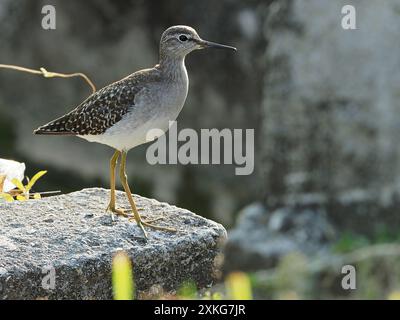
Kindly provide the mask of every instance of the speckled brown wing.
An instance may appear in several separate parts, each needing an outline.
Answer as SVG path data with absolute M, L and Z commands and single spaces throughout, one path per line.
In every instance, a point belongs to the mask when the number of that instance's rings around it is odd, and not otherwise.
M 124 115 L 128 113 L 131 108 L 135 107 L 134 102 L 135 96 L 143 87 L 136 77 L 130 76 L 107 86 L 92 94 L 76 108 L 67 114 L 40 127 L 34 131 L 35 134 L 58 135 L 98 135 L 103 133 L 109 128 L 122 119 Z

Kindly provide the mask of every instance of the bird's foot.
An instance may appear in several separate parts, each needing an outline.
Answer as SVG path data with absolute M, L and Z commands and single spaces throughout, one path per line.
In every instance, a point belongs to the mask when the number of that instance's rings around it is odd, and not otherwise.
M 173 228 L 156 225 L 152 224 L 156 221 L 158 221 L 165 218 L 165 217 L 160 216 L 149 220 L 145 220 L 141 219 L 138 221 L 134 218 L 136 217 L 131 217 L 130 216 L 129 221 L 136 221 L 136 222 L 141 228 L 144 233 L 145 233 L 147 239 L 147 235 L 145 231 L 144 230 L 143 226 L 154 229 L 159 230 L 171 232 L 177 232 L 177 230 Z
M 120 208 L 120 209 L 126 212 L 132 213 L 134 211 L 130 208 L 132 207 L 124 207 Z M 136 207 L 136 210 L 140 212 L 144 210 L 144 207 Z
M 141 215 L 141 221 L 145 223 L 150 224 L 156 221 L 158 221 L 163 219 L 166 217 L 160 216 L 156 217 L 149 220 L 146 219 L 146 215 Z M 133 215 L 132 217 L 129 218 L 129 221 L 136 221 L 136 220 Z
M 142 221 L 142 223 L 144 226 L 158 230 L 166 231 L 171 232 L 176 232 L 178 231 L 174 228 L 166 227 L 152 224 L 152 222 L 162 219 L 163 218 L 157 218 L 159 219 L 154 219 L 147 221 Z
M 106 211 L 110 211 L 111 212 L 111 216 L 113 221 L 115 220 L 114 218 L 114 214 L 118 216 L 122 216 L 126 218 L 128 218 L 132 216 L 127 213 L 128 212 L 131 210 L 120 209 L 122 208 L 117 208 L 114 206 L 110 204 L 106 209 Z
M 135 216 L 136 215 L 128 214 L 128 212 L 133 212 L 132 208 L 127 209 L 121 208 L 116 208 L 115 205 L 109 204 L 106 210 L 106 211 L 110 211 L 112 216 L 112 220 L 114 221 L 114 214 L 118 216 L 122 216 L 129 219 L 127 220 L 130 221 L 135 221 L 141 229 L 143 233 L 145 238 L 148 239 L 147 232 L 146 232 L 144 227 L 152 228 L 158 230 L 166 231 L 171 232 L 177 232 L 177 230 L 173 228 L 156 225 L 152 224 L 155 222 L 165 218 L 165 217 L 161 216 L 155 217 L 151 219 L 146 219 L 146 215 L 140 216 L 138 220 Z M 139 210 L 144 208 L 135 208 Z
M 118 215 L 118 212 L 122 211 L 126 213 L 131 213 L 134 211 L 130 207 L 114 208 L 116 207 L 109 204 L 106 209 L 106 211 L 109 211 L 117 214 Z M 136 207 L 137 211 L 143 211 L 144 209 L 144 207 Z M 123 215 L 126 216 L 125 214 L 119 214 L 119 215 Z

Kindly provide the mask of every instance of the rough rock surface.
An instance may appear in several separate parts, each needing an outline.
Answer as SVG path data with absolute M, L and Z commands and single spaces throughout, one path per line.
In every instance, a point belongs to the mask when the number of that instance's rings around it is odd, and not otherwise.
M 221 225 L 201 217 L 187 210 L 139 196 L 135 196 L 142 215 L 149 219 L 160 216 L 166 217 L 157 223 L 179 229 L 178 233 L 172 233 L 148 229 L 150 239 L 146 242 L 136 224 L 124 218 L 116 218 L 114 222 L 104 209 L 107 205 L 109 194 L 107 190 L 97 188 L 26 202 L 0 203 L 0 299 L 34 299 L 38 298 L 61 299 L 105 299 L 112 298 L 111 280 L 111 260 L 116 251 L 124 250 L 132 257 L 136 286 L 139 292 L 145 292 L 154 286 L 161 287 L 165 290 L 176 290 L 185 280 L 194 280 L 200 288 L 209 285 L 216 279 L 218 256 L 221 244 L 226 240 L 226 231 Z M 53 267 L 56 275 L 55 288 L 46 290 L 42 285 L 45 276 L 50 274 L 49 267 Z M 121 207 L 129 207 L 124 195 L 118 191 L 117 200 Z
M 242 210 L 239 216 L 237 227 L 230 232 L 228 241 L 225 250 L 225 258 L 224 271 L 227 272 L 237 270 L 243 270 L 252 271 L 274 267 L 281 257 L 293 252 L 299 252 L 312 257 L 324 255 L 327 251 L 330 241 L 334 236 L 334 230 L 327 220 L 326 216 L 323 212 L 307 210 L 299 211 L 288 208 L 280 208 L 268 213 L 264 206 L 260 204 L 252 204 Z

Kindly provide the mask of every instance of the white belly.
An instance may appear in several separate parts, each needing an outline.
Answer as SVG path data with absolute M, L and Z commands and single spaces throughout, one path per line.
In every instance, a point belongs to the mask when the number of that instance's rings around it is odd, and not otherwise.
M 185 101 L 186 95 L 179 100 L 166 101 L 169 103 L 161 105 L 155 106 L 152 103 L 150 108 L 148 105 L 134 107 L 131 112 L 127 114 L 124 118 L 108 129 L 103 134 L 97 135 L 83 135 L 79 137 L 91 142 L 95 142 L 105 144 L 115 149 L 122 151 L 127 151 L 137 146 L 154 140 L 154 138 L 159 136 L 168 131 L 170 122 L 176 120 L 182 108 Z M 155 132 L 157 136 L 153 136 Z
M 169 121 L 175 120 L 176 118 L 172 119 L 163 117 L 155 120 L 149 121 L 141 125 L 133 127 L 132 122 L 128 118 L 121 121 L 101 135 L 89 135 L 79 136 L 79 137 L 91 142 L 95 142 L 107 145 L 120 151 L 127 151 L 137 146 L 154 140 L 154 138 L 159 136 L 163 133 L 167 132 L 169 127 Z M 156 131 L 157 135 L 153 136 Z

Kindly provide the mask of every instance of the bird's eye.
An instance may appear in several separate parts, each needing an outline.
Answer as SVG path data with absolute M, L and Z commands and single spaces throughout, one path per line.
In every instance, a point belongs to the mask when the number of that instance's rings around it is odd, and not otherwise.
M 185 35 L 180 35 L 179 38 L 180 41 L 184 42 L 188 40 L 188 37 Z

